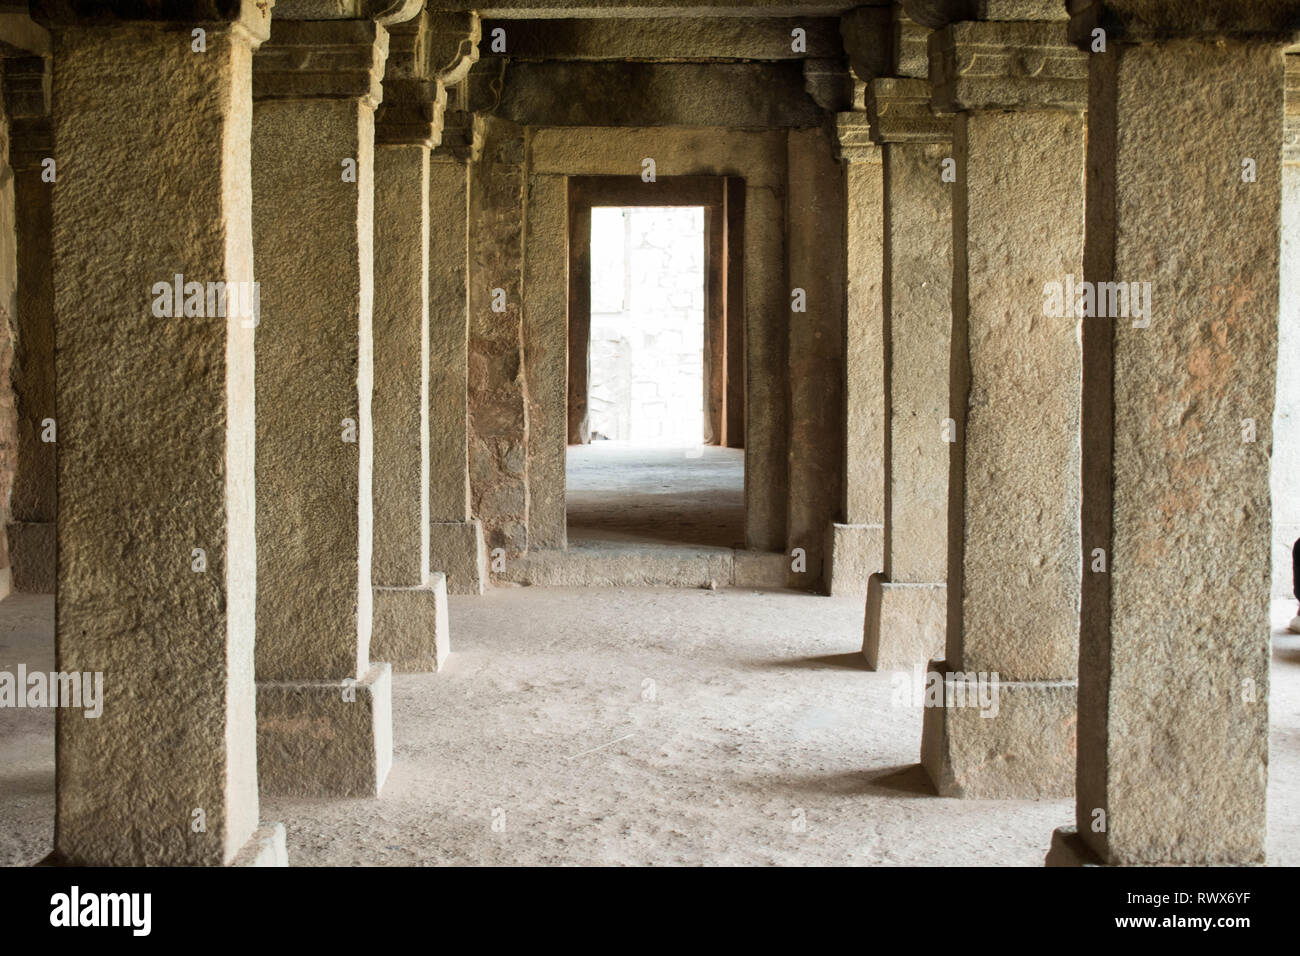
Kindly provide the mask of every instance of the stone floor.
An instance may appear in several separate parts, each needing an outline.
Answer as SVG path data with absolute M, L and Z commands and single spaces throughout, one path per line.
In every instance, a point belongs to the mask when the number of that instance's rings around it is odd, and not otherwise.
M 262 820 L 286 823 L 291 864 L 862 864 L 1041 865 L 1053 827 L 1072 820 L 1071 801 L 1019 802 L 959 801 L 932 796 L 917 765 L 920 711 L 892 702 L 896 675 L 864 671 L 859 655 L 862 602 L 789 592 L 500 588 L 482 598 L 452 598 L 453 656 L 441 675 L 397 675 L 394 681 L 395 765 L 380 800 L 263 799 Z M 0 709 L 0 864 L 31 864 L 51 848 L 54 798 L 53 712 Z M 1269 851 L 1272 864 L 1300 865 L 1300 642 L 1299 636 L 1274 636 Z M 21 595 L 0 602 L 0 668 L 52 665 L 52 599 Z M 1282 627 L 1295 608 L 1279 603 L 1273 614 Z
M 612 535 L 623 539 L 736 548 L 744 548 L 744 450 L 714 447 L 674 448 L 636 446 L 623 442 L 599 441 L 567 448 L 567 488 L 568 532 L 571 543 L 591 539 L 607 539 Z

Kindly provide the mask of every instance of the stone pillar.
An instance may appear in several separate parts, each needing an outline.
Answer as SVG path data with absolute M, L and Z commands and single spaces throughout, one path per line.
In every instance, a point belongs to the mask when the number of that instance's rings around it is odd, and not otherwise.
M 1092 557 L 1082 579 L 1077 834 L 1057 831 L 1048 863 L 1240 865 L 1264 862 L 1268 750 L 1270 455 L 1276 350 L 1283 115 L 1283 42 L 1295 42 L 1300 3 L 1262 5 L 1228 2 L 1210 8 L 1175 10 L 1172 5 L 1128 2 L 1076 17 L 1070 31 L 1086 49 L 1100 13 L 1108 34 L 1106 52 L 1089 55 L 1087 242 L 1084 278 L 1098 286 L 1097 304 L 1127 291 L 1129 307 L 1084 321 L 1084 452 L 1083 547 Z M 1137 315 L 1132 308 L 1134 285 L 1142 300 Z
M 280 21 L 255 60 L 253 146 L 254 240 L 260 256 L 261 320 L 257 335 L 258 633 L 257 651 L 259 777 L 263 793 L 377 795 L 391 764 L 390 665 L 372 662 L 372 483 L 374 114 L 388 43 L 387 29 L 370 20 Z
M 470 165 L 477 159 L 482 146 L 482 121 L 470 113 L 456 108 L 446 114 L 441 144 L 431 154 L 430 177 L 431 225 L 430 316 L 432 447 L 430 480 L 432 564 L 446 573 L 448 591 L 457 594 L 483 594 L 487 576 L 484 541 L 481 523 L 472 516 L 470 500 L 468 376 L 469 348 L 468 278 L 469 222 L 468 214 Z
M 786 255 L 789 288 L 804 290 L 804 310 L 789 315 L 787 377 L 789 382 L 788 443 L 787 553 L 803 548 L 807 572 L 790 574 L 793 585 L 811 588 L 828 587 L 830 580 L 825 558 L 826 531 L 838 510 L 841 473 L 842 383 L 837 376 L 843 365 L 844 262 L 825 253 L 842 232 L 845 210 L 843 175 L 824 130 L 790 130 L 787 139 Z
M 217 308 L 214 284 L 253 282 L 249 145 L 252 51 L 269 31 L 267 7 L 247 3 L 227 22 L 212 22 L 212 5 L 169 5 L 169 24 L 113 21 L 114 4 L 99 4 L 94 24 L 64 18 L 66 5 L 52 3 L 36 15 L 55 21 L 54 75 L 53 300 L 57 336 L 58 476 L 56 652 L 60 671 L 102 676 L 101 715 L 64 707 L 57 714 L 56 859 L 78 865 L 207 865 L 285 862 L 283 827 L 259 829 L 253 668 L 257 574 L 254 516 L 254 347 L 252 321 Z M 193 53 L 191 28 L 205 29 L 206 52 Z M 139 15 L 139 5 L 121 4 L 122 16 Z
M 957 112 L 954 128 L 953 244 L 953 319 L 950 367 L 950 413 L 957 441 L 950 455 L 946 657 L 930 666 L 943 676 L 945 706 L 926 709 L 921 761 L 940 794 L 980 798 L 1053 797 L 1071 793 L 1073 782 L 1080 559 L 1079 496 L 1081 362 L 1078 318 L 1045 316 L 1044 286 L 1081 275 L 1083 252 L 1084 101 L 1086 68 L 1083 55 L 1067 44 L 1065 22 L 958 22 L 930 35 L 930 74 L 936 110 Z M 991 692 L 988 706 L 967 699 L 981 687 Z
M 429 185 L 429 152 L 440 136 L 446 93 L 440 82 L 428 79 L 423 49 L 428 20 L 424 14 L 392 28 L 381 103 L 375 120 L 374 311 L 374 546 L 372 566 L 374 610 L 371 657 L 390 662 L 396 671 L 438 671 L 450 652 L 445 573 L 430 569 L 430 500 Z
M 17 413 L 17 465 L 10 500 L 10 523 L 6 530 L 14 591 L 48 593 L 55 591 L 56 439 L 54 356 L 54 294 L 51 268 L 51 201 L 54 185 L 42 163 L 54 156 L 50 120 L 50 57 L 37 54 L 4 59 L 4 96 L 9 125 L 9 162 L 14 174 L 17 277 L 16 341 L 12 377 Z
M 943 650 L 946 617 L 947 514 L 949 454 L 948 403 L 952 268 L 952 186 L 944 180 L 944 163 L 951 158 L 951 117 L 931 111 L 929 83 L 920 78 L 877 78 L 869 84 L 868 108 L 873 138 L 882 143 L 884 172 L 884 280 L 886 452 L 884 459 L 884 569 L 869 579 L 862 654 L 874 669 L 923 665 Z
M 883 306 L 882 301 L 883 237 L 882 225 L 883 171 L 880 147 L 870 140 L 870 125 L 865 111 L 837 113 L 837 139 L 844 170 L 846 209 L 844 227 L 846 258 L 846 291 L 844 329 L 844 416 L 841 509 L 842 521 L 833 523 L 828 530 L 826 588 L 832 595 L 865 594 L 869 576 L 881 568 L 884 510 L 883 454 L 884 450 Z

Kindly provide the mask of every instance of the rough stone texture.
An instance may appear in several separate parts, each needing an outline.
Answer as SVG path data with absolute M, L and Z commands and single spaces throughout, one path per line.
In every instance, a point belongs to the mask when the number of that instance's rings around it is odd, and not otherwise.
M 1082 109 L 1087 94 L 1087 56 L 1068 44 L 1066 24 L 1050 22 L 961 22 L 930 34 L 930 73 L 935 107 L 945 110 L 1045 108 Z
M 429 168 L 430 223 L 429 316 L 429 403 L 430 427 L 429 508 L 431 525 L 429 543 L 431 568 L 445 572 L 450 594 L 481 594 L 486 581 L 485 556 L 481 523 L 471 519 L 470 502 L 468 386 L 468 213 L 469 157 L 462 155 L 458 144 L 449 143 L 433 152 Z M 460 131 L 456 126 L 446 139 L 456 140 Z M 469 133 L 471 144 L 474 138 L 472 126 Z
M 506 70 L 497 114 L 522 125 L 560 127 L 681 126 L 759 129 L 818 126 L 821 113 L 805 91 L 804 73 L 798 63 L 753 63 L 735 64 L 622 62 L 590 63 L 545 61 L 512 63 Z M 498 99 L 492 84 L 501 84 L 499 61 L 485 58 L 471 75 L 473 106 L 489 106 Z
M 1088 279 L 1151 282 L 1153 307 L 1149 327 L 1134 329 L 1126 320 L 1085 322 L 1085 468 L 1083 521 L 1085 548 L 1107 548 L 1110 573 L 1083 578 L 1078 821 L 1083 839 L 1108 863 L 1245 864 L 1264 859 L 1269 633 L 1267 613 L 1270 524 L 1268 475 L 1276 359 L 1283 64 L 1280 47 L 1174 41 L 1151 47 L 1114 46 L 1104 58 L 1093 59 L 1089 110 Z M 1242 182 L 1242 157 L 1256 159 L 1257 181 Z M 1106 833 L 1090 829 L 1094 808 L 1107 811 Z M 1243 441 L 1242 419 L 1255 419 L 1256 441 Z M 1173 684 L 1176 694 L 1152 691 Z
M 791 288 L 804 289 L 806 312 L 791 312 L 788 333 L 788 378 L 790 391 L 787 526 L 787 551 L 803 547 L 807 557 L 807 578 L 810 588 L 824 587 L 830 579 L 823 572 L 826 530 L 833 521 L 840 497 L 842 454 L 839 441 L 843 395 L 839 372 L 844 360 L 844 259 L 826 254 L 825 236 L 843 235 L 845 198 L 842 171 L 832 155 L 831 143 L 823 129 L 789 133 L 787 204 L 787 272 Z
M 1072 681 L 1000 682 L 996 685 L 997 715 L 986 717 L 978 706 L 954 706 L 955 681 L 949 665 L 943 661 L 932 661 L 928 670 L 944 675 L 944 706 L 925 708 L 921 762 L 940 795 L 973 799 L 1050 799 L 1068 796 L 1074 791 L 1076 754 L 1076 684 Z
M 53 593 L 56 586 L 56 570 L 57 558 L 55 522 L 14 522 L 7 526 L 9 556 L 11 561 L 13 591 L 32 593 Z
M 0 531 L 0 596 L 8 595 L 11 585 L 10 563 L 7 528 L 12 513 L 11 492 L 18 464 L 19 422 L 14 384 L 14 365 L 16 342 L 18 335 L 18 277 L 15 218 L 15 184 L 13 171 L 8 163 L 10 129 L 7 112 L 0 117 L 0 384 L 0 508 L 0 520 L 4 526 Z
M 259 680 L 336 679 L 361 676 L 368 667 L 371 626 L 372 466 L 372 285 L 373 109 L 353 98 L 257 101 L 253 135 L 254 232 L 261 289 L 261 320 L 257 332 L 258 623 L 257 670 Z M 341 182 L 341 157 L 357 157 L 357 183 Z M 344 441 L 344 418 L 355 422 L 356 441 Z M 298 237 L 316 236 L 318 241 L 305 251 Z
M 784 226 L 783 203 L 779 194 L 786 168 L 786 138 L 784 132 L 758 133 L 710 129 L 606 129 L 568 128 L 534 130 L 529 138 L 529 170 L 532 177 L 570 175 L 640 175 L 642 158 L 655 158 L 657 176 L 730 175 L 743 177 L 746 186 L 744 251 L 745 271 L 747 395 L 745 458 L 746 547 L 761 551 L 782 551 L 786 541 L 787 403 L 782 395 L 790 298 L 782 267 Z M 566 354 L 567 330 L 561 322 L 547 324 L 551 337 L 547 342 L 528 341 L 528 349 L 545 348 L 550 355 Z M 564 438 L 565 391 L 561 387 L 547 404 L 547 414 L 560 422 L 561 437 L 545 445 L 552 459 Z
M 702 19 L 675 17 L 621 17 L 617 19 L 581 19 L 553 18 L 533 20 L 484 20 L 483 32 L 490 36 L 497 27 L 506 30 L 506 55 L 514 59 L 580 60 L 748 60 L 767 61 L 838 57 L 842 51 L 839 24 L 836 18 L 756 18 L 731 16 Z M 792 32 L 798 27 L 805 31 L 806 48 L 801 52 L 794 52 Z M 502 55 L 483 50 L 485 61 Z
M 232 859 L 252 835 L 258 820 L 253 662 L 255 565 L 253 332 L 226 318 L 154 318 L 151 287 L 181 271 L 199 281 L 252 281 L 249 162 L 252 55 L 247 34 L 209 28 L 206 54 L 196 57 L 176 33 L 135 25 L 64 30 L 58 34 L 55 131 L 61 175 L 53 199 L 53 287 L 59 346 L 57 394 L 60 419 L 57 654 L 60 670 L 104 673 L 104 710 L 97 720 L 65 713 L 58 722 L 57 852 L 67 862 L 102 865 L 219 865 Z M 195 547 L 206 550 L 207 571 L 190 570 Z M 195 807 L 206 813 L 206 833 L 189 828 Z
M 827 533 L 825 581 L 828 595 L 837 596 L 855 595 L 862 597 L 866 595 L 869 578 L 881 568 L 883 563 L 883 528 L 879 525 L 858 525 L 831 523 Z
M 350 797 L 378 797 L 392 764 L 391 704 L 392 670 L 388 663 L 376 663 L 359 679 L 322 682 L 294 681 L 257 683 L 257 783 L 263 794 Z
M 1225 36 L 1246 37 L 1268 37 L 1279 42 L 1294 42 L 1300 29 L 1300 4 L 1295 0 L 1180 0 L 1177 4 L 1160 0 L 1069 0 L 1071 36 L 1083 41 L 1098 26 L 1104 28 L 1111 39 L 1132 42 L 1162 40 L 1177 37 L 1197 37 L 1211 41 Z
M 448 592 L 454 594 L 482 594 L 487 578 L 487 559 L 481 524 L 476 520 L 456 522 L 433 522 L 430 529 L 430 544 L 431 566 L 446 574 Z
M 429 577 L 430 506 L 429 318 L 428 311 L 429 234 L 429 149 L 419 145 L 386 145 L 375 150 L 374 274 L 374 386 L 372 411 L 374 439 L 374 546 L 371 575 L 374 586 L 417 586 Z
M 524 287 L 525 376 L 528 383 L 528 536 L 530 549 L 566 547 L 565 490 L 565 458 L 568 435 L 568 263 L 567 190 L 564 176 L 529 176 L 526 200 L 527 224 Z
M 1043 111 L 961 113 L 955 122 L 958 181 L 954 190 L 954 271 L 950 409 L 959 438 L 950 457 L 947 659 L 955 670 L 999 671 L 1004 681 L 1058 680 L 1076 675 L 1080 575 L 1079 488 L 1080 318 L 1044 318 L 1043 284 L 1083 274 L 1083 127 L 1080 113 Z
M 528 508 L 527 445 L 529 433 L 521 322 L 522 311 L 524 147 L 523 130 L 493 118 L 486 123 L 482 158 L 471 167 L 469 298 L 469 389 L 471 495 L 474 515 L 481 520 L 487 547 L 516 554 L 528 548 Z M 505 292 L 505 312 L 493 312 L 494 288 Z
M 375 587 L 374 625 L 372 651 L 374 657 L 390 663 L 394 672 L 435 671 L 441 669 L 451 652 L 447 607 L 446 577 L 441 573 L 433 573 L 427 583 L 419 586 L 393 588 Z
M 883 267 L 883 171 L 879 147 L 860 140 L 866 133 L 865 114 L 841 114 L 840 144 L 846 163 L 846 245 L 847 281 L 845 327 L 845 395 L 843 517 L 845 524 L 882 527 L 884 518 L 884 469 L 885 423 Z M 860 117 L 860 124 L 847 125 L 848 116 Z
M 942 426 L 948 415 L 949 364 L 952 317 L 952 187 L 941 180 L 942 162 L 952 154 L 950 144 L 890 143 L 885 146 L 885 311 L 887 327 L 887 437 L 883 573 L 891 583 L 942 583 L 946 580 L 947 544 L 948 471 L 951 445 Z
M 872 574 L 868 586 L 862 652 L 868 664 L 874 670 L 925 664 L 943 650 L 946 618 L 946 587 L 942 584 L 908 583 L 890 583 L 879 574 Z

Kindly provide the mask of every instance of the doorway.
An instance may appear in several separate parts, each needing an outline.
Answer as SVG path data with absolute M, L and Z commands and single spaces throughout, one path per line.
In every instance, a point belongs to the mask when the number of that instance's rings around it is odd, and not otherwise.
M 743 326 L 739 290 L 740 255 L 727 256 L 729 248 L 738 249 L 738 209 L 729 220 L 725 177 L 683 177 L 645 184 L 637 177 L 591 177 L 570 183 L 570 277 L 569 438 L 566 460 L 567 533 L 571 544 L 606 542 L 744 547 Z

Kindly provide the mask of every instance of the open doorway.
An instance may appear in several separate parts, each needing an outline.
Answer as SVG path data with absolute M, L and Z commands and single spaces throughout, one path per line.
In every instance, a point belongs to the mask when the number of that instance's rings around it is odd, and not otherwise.
M 579 238 L 571 264 L 570 387 L 570 436 L 566 464 L 566 506 L 569 544 L 600 541 L 744 547 L 743 375 L 740 364 L 742 339 L 727 336 L 729 317 L 734 332 L 742 328 L 736 301 L 727 309 L 728 272 L 738 271 L 738 260 L 728 269 L 724 179 L 648 184 L 620 179 L 595 183 L 575 209 L 571 239 Z

